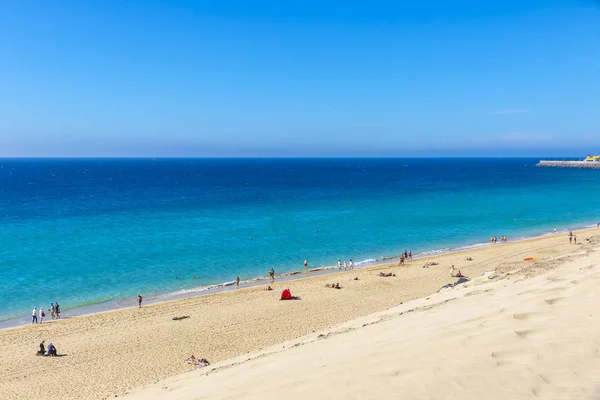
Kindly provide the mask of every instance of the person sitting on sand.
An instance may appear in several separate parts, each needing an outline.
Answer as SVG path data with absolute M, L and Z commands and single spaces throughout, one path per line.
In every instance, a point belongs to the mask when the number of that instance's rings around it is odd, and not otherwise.
M 57 351 L 55 347 L 52 343 L 49 343 L 47 347 L 47 352 L 44 354 L 47 356 L 57 356 Z
M 46 342 L 43 340 L 39 345 L 39 349 L 37 353 L 38 356 L 44 356 L 46 352 L 44 344 Z
M 273 290 L 271 286 L 268 286 L 265 290 L 269 291 Z
M 352 280 L 358 281 L 359 279 L 360 278 L 356 277 Z
M 466 260 L 469 261 L 473 261 L 473 258 L 471 257 L 467 257 Z
M 455 268 L 453 264 L 450 269 L 450 273 L 451 277 L 454 277 Z
M 341 289 L 340 285 L 338 284 L 340 283 L 335 283 L 337 284 L 333 287 L 336 289 Z
M 465 277 L 461 272 L 460 270 L 456 273 L 455 277 Z

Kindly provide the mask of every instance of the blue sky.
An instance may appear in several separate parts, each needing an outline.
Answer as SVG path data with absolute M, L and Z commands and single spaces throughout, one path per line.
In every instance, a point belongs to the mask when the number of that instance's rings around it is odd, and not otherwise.
M 62 1 L 46 2 L 21 0 L 0 2 L 0 156 L 266 156 L 577 155 L 600 151 L 600 3 L 581 0 L 428 1 L 249 1 L 245 2 L 161 1 Z

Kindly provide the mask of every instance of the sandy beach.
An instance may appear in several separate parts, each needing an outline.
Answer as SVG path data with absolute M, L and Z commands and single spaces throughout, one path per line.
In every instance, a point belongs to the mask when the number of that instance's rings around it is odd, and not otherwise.
M 432 398 L 484 398 L 581 398 L 594 393 L 600 353 L 594 334 L 600 319 L 594 312 L 600 264 L 598 229 L 576 232 L 581 245 L 571 245 L 565 233 L 458 252 L 408 262 L 405 266 L 389 265 L 273 284 L 274 291 L 266 291 L 263 286 L 136 308 L 113 311 L 0 331 L 0 392 L 5 399 L 102 399 L 126 394 L 131 398 L 299 398 Z M 35 357 L 40 340 L 54 343 L 62 357 Z M 452 264 L 472 281 L 437 292 L 444 286 L 457 281 L 448 274 Z M 211 360 L 212 366 L 197 370 L 183 361 L 191 354 Z M 277 299 L 286 286 L 301 300 L 282 302 Z M 325 283 L 340 282 L 341 290 L 326 288 Z M 380 278 L 379 272 L 393 272 L 395 277 Z M 430 261 L 438 264 L 425 269 L 421 267 Z M 190 316 L 177 322 L 171 319 L 176 316 Z

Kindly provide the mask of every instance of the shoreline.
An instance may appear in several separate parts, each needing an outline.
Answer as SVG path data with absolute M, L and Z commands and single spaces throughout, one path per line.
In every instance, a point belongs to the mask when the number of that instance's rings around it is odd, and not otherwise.
M 235 286 L 235 281 L 230 281 L 185 289 L 149 296 L 144 296 L 144 306 L 171 302 L 245 289 L 271 284 L 268 276 L 260 276 L 241 281 L 239 288 Z M 103 301 L 81 306 L 63 308 L 61 320 L 137 307 L 137 302 L 134 298 Z M 290 282 L 318 276 L 331 275 L 348 271 L 338 270 L 337 266 L 321 266 L 302 270 L 288 271 L 275 276 L 275 282 Z M 452 254 L 492 246 L 489 241 L 447 248 L 427 250 L 414 255 L 413 260 L 426 259 L 446 254 Z M 570 231 L 576 233 L 587 230 L 597 228 L 596 224 L 590 224 L 576 227 L 572 229 L 566 229 L 558 230 L 555 235 L 552 231 L 528 235 L 518 236 L 514 239 L 510 239 L 505 243 L 498 243 L 494 245 L 514 243 L 551 236 L 564 234 Z M 369 258 L 355 263 L 355 270 L 367 269 L 377 267 L 386 267 L 400 261 L 400 255 L 378 258 Z M 29 314 L 25 313 L 14 317 L 0 319 L 0 331 L 30 325 Z M 47 319 L 45 323 L 51 323 L 58 320 Z
M 389 263 L 377 266 L 274 283 L 272 292 L 258 286 L 214 294 L 158 303 L 146 306 L 108 311 L 47 323 L 0 330 L 0 343 L 4 350 L 0 355 L 1 374 L 0 391 L 7 400 L 17 400 L 33 398 L 98 399 L 120 396 L 133 390 L 160 382 L 160 389 L 164 380 L 195 369 L 184 361 L 190 354 L 207 359 L 214 365 L 237 358 L 245 360 L 252 354 L 345 324 L 417 300 L 461 293 L 463 286 L 472 287 L 476 293 L 485 293 L 485 288 L 477 285 L 492 280 L 500 281 L 502 287 L 541 275 L 574 260 L 583 264 L 591 253 L 596 253 L 600 245 L 600 230 L 594 228 L 576 232 L 581 242 L 573 246 L 564 234 L 548 235 L 497 245 L 491 245 L 428 257 L 435 265 L 423 268 L 425 258 L 408 262 L 402 267 Z M 43 340 L 54 344 L 63 358 L 35 357 L 36 345 Z M 457 279 L 449 274 L 451 264 L 472 279 L 465 284 L 456 285 Z M 281 291 L 288 287 L 299 301 L 279 301 Z M 331 282 L 340 282 L 341 290 L 326 288 Z M 56 385 L 55 372 L 58 368 L 61 372 L 61 385 Z M 378 272 L 394 273 L 389 277 L 381 277 Z M 554 281 L 541 277 L 541 281 L 553 285 Z M 546 298 L 552 299 L 559 295 L 548 292 Z M 172 320 L 176 317 L 186 316 L 185 320 Z

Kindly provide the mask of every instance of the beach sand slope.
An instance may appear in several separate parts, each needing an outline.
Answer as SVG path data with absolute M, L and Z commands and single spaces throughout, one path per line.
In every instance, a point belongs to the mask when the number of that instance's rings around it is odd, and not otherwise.
M 534 389 L 544 397 L 548 390 L 569 399 L 592 389 L 585 385 L 596 371 L 594 331 L 599 327 L 593 310 L 587 311 L 594 303 L 599 263 L 593 252 L 600 241 L 597 229 L 577 233 L 583 244 L 572 245 L 564 234 L 472 249 L 409 262 L 404 266 L 390 265 L 272 284 L 274 291 L 265 291 L 265 286 L 66 319 L 0 331 L 0 399 L 109 399 L 151 384 L 149 396 L 181 398 L 239 398 L 291 396 L 295 398 L 314 397 L 393 397 L 406 392 L 408 397 L 427 398 L 464 393 L 474 396 L 487 390 L 499 396 L 534 396 Z M 448 274 L 451 264 L 473 279 L 467 284 L 433 293 L 457 280 Z M 41 339 L 55 344 L 62 357 L 35 357 Z M 199 372 L 183 361 L 191 354 L 209 359 L 213 365 Z M 302 300 L 278 301 L 282 289 L 287 287 Z M 202 376 L 220 363 L 239 365 Z M 340 282 L 341 290 L 326 288 L 326 283 Z M 379 272 L 395 273 L 395 277 L 380 278 Z M 189 383 L 180 375 L 193 370 Z M 173 376 L 182 386 L 165 382 Z M 580 270 L 570 263 L 581 263 L 587 269 Z M 481 274 L 495 270 L 491 280 Z M 176 316 L 190 316 L 177 322 L 171 319 Z M 424 263 L 438 263 L 425 269 Z
M 400 398 L 415 399 L 576 399 L 599 398 L 600 370 L 600 311 L 600 253 L 594 253 L 569 262 L 547 273 L 526 280 L 522 274 L 511 279 L 491 280 L 489 284 L 459 287 L 401 305 L 392 309 L 355 320 L 278 347 L 163 381 L 125 396 L 129 400 L 170 399 L 174 400 L 209 399 L 396 399 Z

